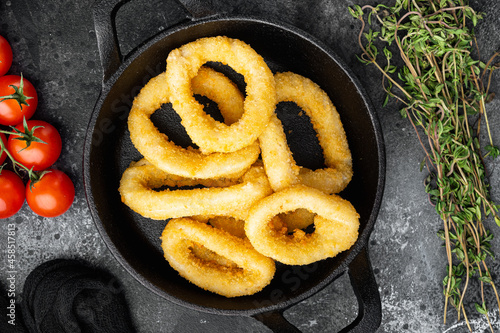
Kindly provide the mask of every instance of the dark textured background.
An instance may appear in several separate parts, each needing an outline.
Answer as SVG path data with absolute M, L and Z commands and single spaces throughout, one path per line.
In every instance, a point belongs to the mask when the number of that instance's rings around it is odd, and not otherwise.
M 91 12 L 93 0 L 2 0 L 0 4 L 0 33 L 11 42 L 14 53 L 14 63 L 10 73 L 23 73 L 38 89 L 40 101 L 35 118 L 49 121 L 60 129 L 64 144 L 62 154 L 56 166 L 70 175 L 76 185 L 76 199 L 70 210 L 62 216 L 50 219 L 38 217 L 25 205 L 18 215 L 0 222 L 0 283 L 6 284 L 6 232 L 8 223 L 15 223 L 17 230 L 17 292 L 21 291 L 24 280 L 29 272 L 41 263 L 54 258 L 82 258 L 111 271 L 123 282 L 136 326 L 140 332 L 269 332 L 262 324 L 251 318 L 216 316 L 185 309 L 164 300 L 142 287 L 114 259 L 99 236 L 92 220 L 85 200 L 82 179 L 83 142 L 88 121 L 101 87 L 102 74 Z M 374 69 L 360 64 L 355 56 L 359 51 L 356 40 L 359 24 L 348 14 L 347 7 L 354 4 L 377 3 L 370 1 L 319 1 L 211 0 L 214 11 L 274 18 L 296 26 L 320 39 L 342 58 L 360 79 L 373 102 L 382 125 L 387 155 L 387 176 L 385 193 L 379 217 L 369 243 L 369 250 L 382 301 L 383 317 L 379 332 L 466 332 L 465 322 L 457 323 L 451 310 L 447 325 L 443 325 L 443 303 L 441 281 L 445 274 L 446 255 L 436 234 L 442 223 L 428 202 L 422 183 L 426 175 L 418 169 L 423 156 L 410 124 L 399 116 L 396 103 L 381 107 L 384 96 L 379 84 L 380 76 Z M 319 293 L 285 312 L 287 318 L 305 332 L 336 332 L 356 317 L 357 303 L 345 274 Z M 182 12 L 173 0 L 132 0 L 117 13 L 117 31 L 124 55 L 145 39 L 183 19 Z M 476 29 L 484 59 L 500 47 L 500 3 L 496 0 L 471 1 L 474 8 L 487 13 Z M 487 107 L 495 141 L 500 142 L 500 101 L 496 99 Z M 500 202 L 499 161 L 488 162 L 493 198 Z M 486 319 L 469 310 L 469 319 L 474 332 L 488 332 Z M 493 306 L 489 316 L 494 327 L 500 331 L 499 309 Z M 492 91 L 500 92 L 500 76 L 495 74 Z M 496 261 L 489 266 L 497 277 L 500 266 Z M 500 253 L 500 240 L 493 241 L 493 251 Z M 487 226 L 499 235 L 499 230 L 492 222 Z M 471 291 L 470 305 L 478 293 Z

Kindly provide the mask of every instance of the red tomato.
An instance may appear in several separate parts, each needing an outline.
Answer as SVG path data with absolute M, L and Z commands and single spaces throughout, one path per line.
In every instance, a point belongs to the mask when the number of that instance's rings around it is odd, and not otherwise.
M 0 124 L 13 126 L 23 122 L 23 116 L 26 120 L 31 118 L 37 108 L 38 102 L 38 98 L 37 93 L 32 83 L 18 75 L 6 75 L 0 77 Z
M 2 76 L 6 74 L 10 68 L 12 63 L 13 58 L 13 54 L 12 49 L 9 43 L 4 37 L 0 36 L 0 76 Z
M 29 131 L 26 131 L 23 124 L 20 124 L 14 127 L 24 133 L 30 136 L 30 131 L 36 126 L 41 126 L 34 129 L 32 135 L 46 143 L 32 141 L 28 147 L 27 145 L 27 141 L 18 139 L 22 137 L 13 134 L 8 137 L 7 148 L 14 159 L 30 169 L 33 167 L 33 171 L 41 171 L 53 165 L 60 155 L 62 147 L 62 141 L 59 133 L 55 127 L 45 121 L 37 120 L 30 120 L 26 122 Z
M 12 216 L 18 212 L 21 208 L 25 200 L 25 187 L 23 182 L 19 176 L 13 172 L 9 170 L 2 170 L 0 174 L 0 218 L 6 218 Z
M 0 139 L 1 139 L 3 143 L 5 148 L 7 148 L 7 139 L 5 135 L 6 134 L 0 133 Z M 0 156 L 0 165 L 4 162 L 7 156 L 8 155 L 4 152 L 2 152 L 2 154 Z
M 26 186 L 26 199 L 29 206 L 36 214 L 46 217 L 53 217 L 61 215 L 69 209 L 73 202 L 75 195 L 75 188 L 70 178 L 62 171 L 54 169 L 49 169 L 47 173 L 45 173 L 30 189 L 31 179 Z

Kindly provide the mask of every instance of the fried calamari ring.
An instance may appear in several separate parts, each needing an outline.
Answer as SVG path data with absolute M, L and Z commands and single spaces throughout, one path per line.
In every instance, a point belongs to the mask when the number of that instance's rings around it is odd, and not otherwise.
M 293 184 L 301 183 L 321 190 L 327 193 L 337 193 L 344 189 L 352 178 L 352 159 L 343 127 L 338 113 L 327 94 L 316 84 L 309 79 L 291 72 L 275 74 L 277 102 L 294 102 L 308 114 L 315 130 L 324 155 L 326 168 L 315 170 L 304 168 L 297 168 L 291 152 L 286 142 L 286 138 L 281 123 L 276 116 L 259 138 L 263 160 L 271 185 L 276 192 Z
M 199 39 L 171 51 L 167 58 L 167 72 L 166 79 L 171 95 L 171 101 L 174 109 L 182 119 L 182 123 L 193 142 L 197 144 L 203 153 L 220 152 L 233 152 L 252 144 L 263 131 L 273 113 L 276 101 L 275 88 L 275 81 L 272 73 L 261 56 L 247 44 L 239 40 L 220 36 Z M 203 107 L 193 96 L 191 85 L 191 79 L 195 77 L 200 67 L 208 61 L 219 62 L 230 67 L 238 73 L 243 75 L 246 85 L 246 97 L 244 103 L 244 111 L 239 121 L 229 126 L 215 120 L 203 111 Z
M 208 223 L 214 227 L 225 231 L 231 234 L 240 238 L 246 238 L 245 233 L 244 226 L 245 222 L 244 220 L 236 219 L 232 217 L 222 216 L 215 216 L 208 219 Z
M 149 117 L 164 104 L 169 103 L 170 99 L 164 72 L 149 81 L 141 90 L 134 100 L 128 119 L 128 126 L 132 142 L 139 152 L 153 164 L 160 169 L 170 173 L 186 177 L 201 178 L 238 177 L 254 163 L 259 156 L 260 150 L 257 142 L 232 153 L 223 153 L 203 154 L 198 150 L 190 147 L 185 149 L 171 142 L 168 137 L 157 129 Z M 216 102 L 223 117 L 231 123 L 237 121 L 243 112 L 244 97 L 234 83 L 222 74 L 212 69 L 202 67 L 192 81 L 192 87 L 195 94 L 203 95 Z
M 310 225 L 314 223 L 315 214 L 311 212 L 306 209 L 301 208 L 294 211 L 289 212 L 281 214 L 279 214 L 280 219 L 285 223 L 288 230 L 288 232 L 292 232 L 296 229 L 306 229 Z
M 201 288 L 228 297 L 234 297 L 254 294 L 269 284 L 275 273 L 275 264 L 273 260 L 264 256 L 255 250 L 247 239 L 238 238 L 224 231 L 188 218 L 171 219 L 167 224 L 161 236 L 161 245 L 166 259 L 169 263 L 180 275 Z
M 202 95 L 213 101 L 215 101 L 218 105 L 225 124 L 230 125 L 238 121 L 241 117 L 244 111 L 244 102 L 245 98 L 235 83 L 223 74 L 209 67 L 204 66 L 199 69 L 197 75 L 191 80 L 191 87 L 194 94 Z
M 268 125 L 259 137 L 259 141 L 261 148 L 261 154 L 264 165 L 270 184 L 274 191 L 278 191 L 300 182 L 299 174 L 300 168 L 296 163 L 288 146 L 286 136 L 281 122 L 276 115 L 273 115 Z
M 355 242 L 358 236 L 359 216 L 353 206 L 347 201 L 336 195 L 329 195 L 317 189 L 302 185 L 295 185 L 266 197 L 253 206 L 245 223 L 245 231 L 246 235 L 256 250 L 265 255 L 285 264 L 296 265 L 303 265 L 334 256 L 341 252 L 350 248 Z M 317 214 L 314 218 L 315 231 L 308 234 L 298 228 L 292 235 L 288 235 L 287 227 L 277 228 L 271 219 L 278 214 L 298 209 L 303 208 Z
M 188 179 L 166 173 L 147 162 L 142 161 L 139 165 L 132 165 L 126 169 L 121 178 L 119 190 L 122 201 L 134 211 L 145 217 L 160 220 L 179 217 L 202 215 L 209 216 L 221 215 L 234 217 L 240 219 L 246 218 L 249 207 L 262 198 L 269 195 L 272 191 L 262 166 L 253 166 L 238 180 L 222 179 L 218 180 Z M 172 187 L 193 186 L 197 185 L 210 186 L 203 188 L 181 189 L 170 190 L 166 189 L 157 191 L 154 189 L 166 186 Z

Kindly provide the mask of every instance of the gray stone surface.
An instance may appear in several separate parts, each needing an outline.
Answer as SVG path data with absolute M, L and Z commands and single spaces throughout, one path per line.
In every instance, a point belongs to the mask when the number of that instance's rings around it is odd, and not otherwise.
M 50 122 L 60 129 L 64 144 L 62 155 L 56 166 L 70 175 L 76 185 L 76 199 L 70 210 L 62 216 L 50 219 L 38 217 L 25 205 L 18 215 L 0 222 L 0 283 L 7 283 L 6 236 L 8 224 L 16 224 L 16 292 L 20 293 L 27 274 L 42 262 L 56 258 L 83 258 L 112 271 L 124 283 L 134 320 L 140 332 L 270 332 L 267 328 L 252 318 L 219 316 L 196 312 L 167 302 L 146 289 L 126 273 L 110 253 L 99 236 L 90 215 L 84 195 L 82 176 L 83 142 L 88 121 L 101 87 L 102 74 L 91 12 L 92 0 L 2 0 L 0 4 L 0 33 L 12 43 L 15 61 L 10 73 L 22 73 L 34 83 L 39 92 L 40 102 L 36 117 Z M 387 156 L 387 177 L 384 198 L 378 219 L 369 243 L 369 251 L 382 300 L 383 318 L 379 332 L 441 332 L 454 333 L 468 331 L 464 322 L 456 322 L 456 316 L 450 311 L 447 324 L 443 325 L 443 303 L 441 281 L 445 274 L 446 255 L 436 234 L 442 223 L 428 203 L 422 183 L 426 173 L 418 170 L 423 154 L 409 122 L 400 118 L 395 102 L 381 108 L 384 96 L 379 83 L 380 75 L 372 68 L 360 64 L 355 56 L 359 51 L 355 41 L 359 25 L 347 12 L 347 5 L 375 2 L 363 0 L 353 1 L 318 0 L 313 1 L 211 0 L 211 5 L 218 11 L 275 18 L 294 25 L 312 34 L 324 42 L 342 58 L 360 79 L 373 102 L 382 126 Z M 304 332 L 337 332 L 355 318 L 358 304 L 345 274 L 319 293 L 286 311 L 285 316 Z M 118 12 L 117 29 L 123 52 L 128 52 L 144 39 L 181 20 L 184 16 L 173 0 L 132 0 Z M 500 3 L 496 0 L 472 1 L 474 7 L 488 14 L 476 29 L 481 50 L 485 56 L 500 48 Z M 500 143 L 500 101 L 497 97 L 488 107 L 494 138 Z M 493 198 L 500 202 L 500 169 L 498 161 L 488 163 Z M 485 319 L 470 310 L 469 317 L 473 332 L 489 332 Z M 491 324 L 500 332 L 500 317 L 498 309 L 493 307 L 490 313 Z M 500 77 L 497 73 L 492 88 L 498 96 Z M 495 262 L 490 266 L 498 281 L 499 263 Z M 497 238 L 493 243 L 493 252 L 500 253 L 500 242 Z M 500 233 L 494 223 L 487 223 L 496 235 Z

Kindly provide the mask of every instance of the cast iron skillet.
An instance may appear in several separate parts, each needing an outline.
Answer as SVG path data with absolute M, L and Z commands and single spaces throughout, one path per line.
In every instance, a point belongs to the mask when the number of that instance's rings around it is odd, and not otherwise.
M 341 332 L 373 332 L 379 327 L 381 319 L 380 297 L 367 252 L 367 242 L 374 225 L 381 201 L 385 174 L 385 157 L 380 127 L 368 100 L 356 79 L 336 55 L 315 38 L 296 28 L 282 23 L 246 17 L 228 17 L 222 14 L 214 15 L 199 1 L 184 1 L 178 5 L 186 10 L 187 20 L 158 34 L 138 47 L 125 58 L 120 54 L 114 22 L 116 11 L 126 1 L 114 0 L 97 1 L 94 10 L 95 26 L 104 74 L 102 90 L 89 123 L 84 150 L 84 184 L 90 211 L 98 229 L 110 250 L 129 273 L 147 288 L 170 301 L 192 309 L 223 315 L 236 315 L 251 316 L 259 320 L 276 332 L 300 331 L 288 322 L 282 315 L 286 309 L 316 293 L 345 272 L 349 273 L 351 283 L 358 300 L 359 310 L 357 319 Z M 354 177 L 342 196 L 353 203 L 361 217 L 360 237 L 351 249 L 333 258 L 309 265 L 297 267 L 278 265 L 276 275 L 271 284 L 255 295 L 229 299 L 202 290 L 180 277 L 163 258 L 159 238 L 167 221 L 154 221 L 143 218 L 121 203 L 118 188 L 120 177 L 131 161 L 138 160 L 141 156 L 130 142 L 126 122 L 132 99 L 150 78 L 165 70 L 165 60 L 170 50 L 201 37 L 223 35 L 244 40 L 263 56 L 273 72 L 288 70 L 306 76 L 321 86 L 331 97 L 341 116 L 353 156 Z M 314 134 L 308 122 L 299 121 L 294 106 L 284 105 L 280 114 L 285 127 L 297 135 L 288 137 L 298 163 L 317 168 L 323 163 Z M 180 145 L 189 144 L 174 112 L 166 106 L 163 111 L 155 113 L 154 122 L 172 139 Z

